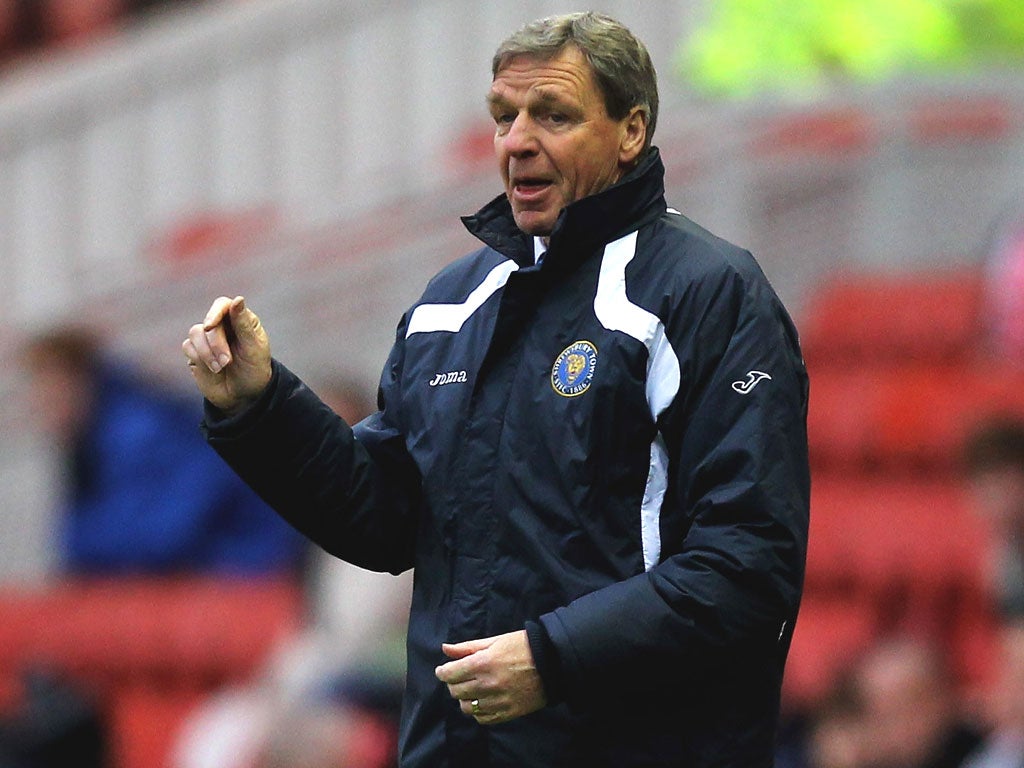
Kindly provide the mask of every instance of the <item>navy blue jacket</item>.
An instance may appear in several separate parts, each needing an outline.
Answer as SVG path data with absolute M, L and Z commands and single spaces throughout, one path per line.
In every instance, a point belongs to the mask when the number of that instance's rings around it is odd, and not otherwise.
M 503 195 L 464 222 L 486 246 L 441 270 L 402 321 L 380 385 L 380 412 L 350 430 L 277 361 L 271 386 L 256 407 L 229 422 L 207 417 L 210 442 L 281 514 L 326 549 L 363 567 L 396 572 L 415 567 L 401 751 L 403 768 L 707 766 L 770 766 L 783 667 L 801 594 L 807 535 L 809 483 L 806 436 L 807 380 L 792 323 L 752 256 L 702 229 L 664 204 L 661 160 L 654 149 L 638 169 L 609 190 L 569 205 L 561 214 L 542 262 L 535 265 L 534 240 L 517 230 Z M 483 727 L 463 715 L 433 672 L 444 659 L 439 646 L 526 628 L 551 704 L 539 712 L 502 725 Z

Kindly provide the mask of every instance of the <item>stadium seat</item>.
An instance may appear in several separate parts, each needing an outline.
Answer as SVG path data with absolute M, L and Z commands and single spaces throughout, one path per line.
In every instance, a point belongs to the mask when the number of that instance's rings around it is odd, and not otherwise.
M 822 287 L 811 297 L 801 325 L 804 353 L 809 362 L 818 366 L 837 365 L 854 366 L 870 360 L 952 360 L 961 361 L 973 357 L 978 350 L 981 331 L 979 317 L 982 289 L 981 275 L 974 269 L 954 269 L 941 272 L 916 273 L 892 275 L 872 273 L 843 276 Z
M 165 764 L 164 757 L 180 722 L 192 706 L 218 685 L 252 676 L 279 641 L 298 628 L 301 612 L 301 590 L 292 582 L 177 578 L 71 582 L 44 589 L 22 589 L 12 586 L 0 588 L 0 693 L 7 710 L 18 705 L 19 680 L 25 672 L 41 668 L 58 670 L 86 689 L 98 702 L 110 726 L 115 768 L 151 768 Z
M 808 586 L 831 588 L 837 585 L 875 594 L 887 594 L 895 586 L 911 583 L 924 590 L 971 585 L 981 592 L 982 559 L 989 543 L 983 522 L 970 513 L 960 484 L 953 479 L 906 476 L 864 475 L 818 472 L 812 485 L 812 507 L 807 575 Z
M 796 155 L 823 157 L 834 159 L 839 156 L 863 152 L 869 149 L 875 140 L 876 127 L 870 117 L 862 111 L 852 108 L 815 110 L 788 115 L 768 122 L 760 136 L 755 140 L 753 150 L 761 156 Z
M 830 637 L 827 630 L 816 626 L 816 622 L 836 621 L 840 632 L 855 632 L 851 642 L 868 630 L 873 635 L 910 634 L 932 639 L 946 648 L 959 683 L 966 688 L 979 687 L 990 675 L 994 644 L 994 611 L 984 562 L 990 547 L 987 526 L 969 510 L 961 483 L 946 475 L 898 475 L 875 473 L 859 474 L 818 472 L 812 485 L 812 508 L 805 595 L 811 610 L 802 637 L 800 620 L 794 640 L 797 655 L 834 654 L 818 636 Z M 831 661 L 826 658 L 798 660 L 794 684 L 805 696 L 817 689 L 801 676 Z
M 89 41 L 100 35 L 112 30 L 122 19 L 126 12 L 126 0 L 43 0 L 42 5 L 42 23 L 44 35 L 47 41 L 65 44 L 77 44 Z
M 968 363 L 907 361 L 864 362 L 857 364 L 825 364 L 820 360 L 810 366 L 811 386 L 808 421 L 811 455 L 816 468 L 856 468 L 920 469 L 949 471 L 955 469 L 961 447 L 968 434 L 980 421 L 996 414 L 1024 414 L 1024 368 L 1007 366 L 999 361 L 976 358 Z
M 867 648 L 877 633 L 875 606 L 868 600 L 809 592 L 803 600 L 794 633 L 786 667 L 783 686 L 783 699 L 786 709 L 792 711 L 804 711 L 820 701 L 854 658 Z
M 951 144 L 960 145 L 975 141 L 992 141 L 1004 139 L 1016 126 L 1016 110 L 1013 104 L 996 96 L 980 96 L 973 98 L 948 98 L 926 101 L 918 105 L 910 118 L 910 134 L 918 142 L 924 144 Z

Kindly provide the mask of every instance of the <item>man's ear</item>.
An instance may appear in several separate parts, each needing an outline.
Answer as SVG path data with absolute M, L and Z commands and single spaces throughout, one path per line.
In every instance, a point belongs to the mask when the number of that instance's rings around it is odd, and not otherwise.
M 647 130 L 647 119 L 643 110 L 638 106 L 634 106 L 622 122 L 622 137 L 620 143 L 619 165 L 624 166 L 631 166 L 635 164 L 644 148 Z

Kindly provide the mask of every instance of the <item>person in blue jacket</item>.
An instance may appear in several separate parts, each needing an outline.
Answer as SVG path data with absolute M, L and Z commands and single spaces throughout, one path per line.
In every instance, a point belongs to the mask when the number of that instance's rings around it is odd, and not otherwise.
M 352 428 L 334 416 L 300 380 L 270 354 L 267 333 L 242 297 L 219 297 L 182 346 L 205 403 L 207 440 L 279 513 L 332 554 L 367 568 L 396 573 L 416 569 L 407 641 L 408 670 L 400 739 L 403 768 L 718 766 L 771 766 L 783 668 L 802 591 L 809 503 L 806 421 L 808 385 L 794 326 L 751 255 L 702 229 L 665 203 L 661 156 L 651 143 L 659 107 L 655 73 L 646 49 L 623 25 L 601 14 L 578 13 L 535 21 L 509 37 L 496 52 L 488 100 L 504 193 L 463 221 L 483 247 L 443 268 L 401 320 L 379 388 L 379 411 Z
M 177 573 L 238 575 L 297 574 L 305 547 L 301 536 L 283 521 L 214 454 L 196 430 L 201 414 L 183 395 L 162 389 L 101 350 L 95 333 L 83 327 L 60 327 L 38 334 L 27 345 L 23 356 L 30 374 L 36 420 L 58 447 L 64 466 L 64 490 L 58 522 L 58 566 L 65 575 L 145 575 Z

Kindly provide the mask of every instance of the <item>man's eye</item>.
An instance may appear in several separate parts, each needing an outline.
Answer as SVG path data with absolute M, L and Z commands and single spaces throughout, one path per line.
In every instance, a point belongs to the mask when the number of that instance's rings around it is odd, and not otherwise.
M 561 113 L 553 112 L 548 114 L 547 119 L 552 123 L 560 125 L 568 122 L 568 117 Z
M 514 115 L 507 113 L 502 114 L 497 114 L 493 117 L 497 125 L 508 125 L 512 123 L 514 119 Z

